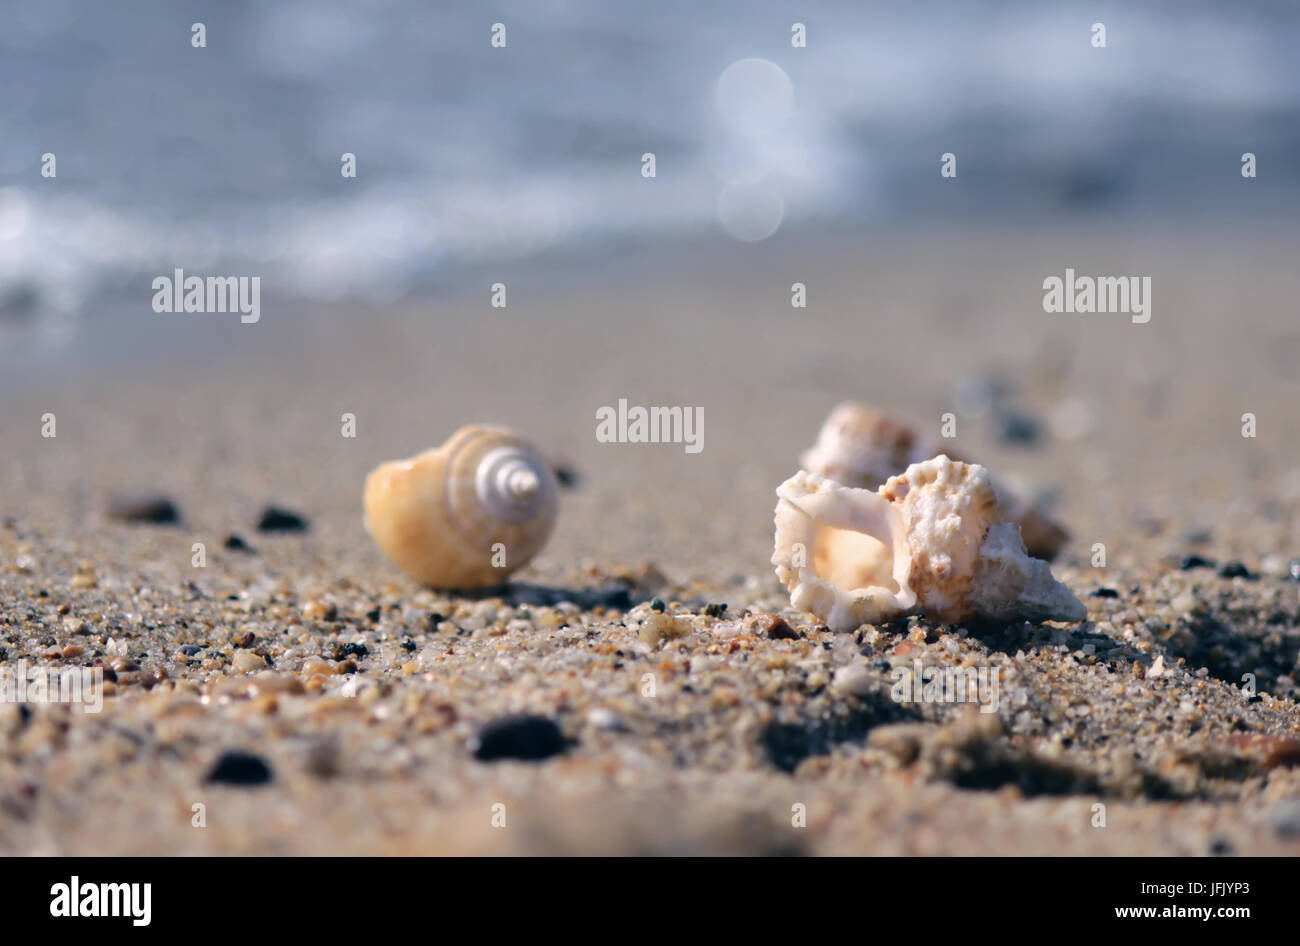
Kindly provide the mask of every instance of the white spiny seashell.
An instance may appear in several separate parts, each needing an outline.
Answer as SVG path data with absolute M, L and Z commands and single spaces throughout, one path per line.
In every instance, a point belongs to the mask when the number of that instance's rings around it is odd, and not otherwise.
M 909 426 L 861 404 L 846 401 L 833 409 L 820 429 L 816 443 L 799 457 L 802 468 L 850 487 L 875 490 L 890 477 L 900 473 L 910 465 L 942 453 L 960 459 L 949 446 L 940 444 L 937 439 L 923 437 Z M 1006 517 L 1020 526 L 1023 539 L 1031 555 L 1051 560 L 1068 539 L 1068 533 L 1032 504 L 1023 500 L 1002 481 L 993 483 Z
M 835 632 L 850 632 L 862 624 L 888 622 L 916 610 L 947 624 L 969 619 L 1082 621 L 1087 611 L 1066 587 L 1054 579 L 1046 562 L 1028 556 L 1017 525 L 1003 517 L 986 468 L 940 457 L 910 465 L 903 474 L 891 477 L 878 491 L 848 487 L 820 475 L 801 470 L 777 489 L 775 550 L 772 559 L 778 578 L 788 587 L 793 607 L 815 614 Z
M 556 519 L 558 485 L 552 470 L 538 449 L 517 434 L 503 427 L 471 425 L 459 429 L 446 443 L 410 459 L 385 463 L 371 471 L 364 486 L 365 526 L 387 558 L 414 578 L 436 588 L 467 589 L 498 584 L 529 561 L 548 541 Z

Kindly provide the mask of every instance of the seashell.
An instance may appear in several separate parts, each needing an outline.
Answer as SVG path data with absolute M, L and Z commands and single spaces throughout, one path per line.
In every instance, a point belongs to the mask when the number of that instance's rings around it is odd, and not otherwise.
M 405 460 L 383 463 L 368 475 L 363 492 L 366 528 L 387 558 L 412 577 L 435 588 L 466 589 L 496 585 L 531 560 L 549 538 L 556 520 L 558 487 L 554 474 L 540 451 L 520 435 L 502 426 L 469 425 L 461 428 L 442 445 Z
M 889 622 L 916 610 L 944 624 L 974 619 L 1081 622 L 1086 616 L 1085 606 L 1051 574 L 1048 563 L 1028 555 L 1017 524 L 1005 518 L 986 468 L 941 456 L 909 466 L 903 474 L 891 477 L 876 491 L 845 486 L 819 474 L 801 470 L 777 489 L 775 550 L 771 560 L 797 609 L 815 614 L 835 632 L 848 632 L 863 624 Z
M 959 460 L 966 460 L 935 440 L 921 437 L 910 427 L 861 404 L 846 401 L 834 408 L 822 426 L 815 444 L 799 457 L 803 469 L 826 477 L 845 486 L 873 490 L 912 464 L 940 454 Z M 1018 496 L 1003 483 L 995 481 L 993 485 L 1006 518 L 1020 525 L 1022 537 L 1030 553 L 1037 558 L 1052 559 L 1069 538 L 1068 533 L 1032 504 Z

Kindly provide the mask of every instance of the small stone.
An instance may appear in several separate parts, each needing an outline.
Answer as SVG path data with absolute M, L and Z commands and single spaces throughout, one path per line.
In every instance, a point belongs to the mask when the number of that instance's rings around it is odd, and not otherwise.
M 184 645 L 180 648 L 180 652 L 187 657 L 191 657 L 199 655 L 203 648 L 197 645 L 191 645 Z
M 1300 839 L 1300 798 L 1293 798 L 1282 801 L 1272 807 L 1267 818 L 1279 837 L 1287 840 Z
M 1117 589 L 1106 587 L 1100 587 L 1091 592 L 1091 597 L 1115 599 L 1119 596 Z
M 725 614 L 727 607 L 727 603 L 710 603 L 705 606 L 704 613 L 707 617 L 720 618 Z
M 162 494 L 121 492 L 110 496 L 106 508 L 106 515 L 113 520 L 132 523 L 165 524 L 176 524 L 180 522 L 180 516 L 177 508 L 170 498 Z
M 560 486 L 566 489 L 576 489 L 580 482 L 581 478 L 580 474 L 572 467 L 563 463 L 558 463 L 553 466 L 553 471 L 557 481 Z
M 839 692 L 856 696 L 866 696 L 874 690 L 874 679 L 871 673 L 861 664 L 853 663 L 837 669 L 832 678 L 831 685 L 833 689 Z
M 691 625 L 688 619 L 680 619 L 665 613 L 656 612 L 647 617 L 638 632 L 638 636 L 641 641 L 652 646 L 656 645 L 665 640 L 681 637 L 690 632 Z
M 753 628 L 755 633 L 773 639 L 785 639 L 798 640 L 799 636 L 782 617 L 771 612 L 762 612 L 753 619 Z
M 1194 594 L 1186 593 L 1177 596 L 1171 600 L 1170 605 L 1175 611 L 1181 614 L 1190 614 L 1199 609 L 1200 605 L 1199 600 Z
M 232 664 L 235 669 L 241 672 L 247 672 L 255 670 L 265 669 L 267 665 L 263 657 L 250 650 L 241 650 L 232 658 Z
M 223 547 L 227 550 L 253 554 L 254 550 L 240 535 L 231 533 L 226 536 L 223 542 Z
M 1250 578 L 1251 574 L 1248 568 L 1243 563 L 1234 561 L 1226 563 L 1219 570 L 1219 576 L 1225 578 Z
M 302 609 L 303 616 L 314 621 L 335 621 L 338 616 L 338 607 L 336 603 L 328 599 L 313 599 L 306 602 Z
M 588 724 L 595 728 L 604 730 L 615 731 L 622 728 L 621 718 L 612 710 L 602 707 L 598 707 L 588 711 L 587 718 Z
M 662 613 L 666 610 L 666 604 L 661 598 L 653 598 L 650 604 L 651 610 Z
M 94 589 L 98 587 L 98 581 L 94 574 L 90 573 L 78 573 L 73 578 L 70 583 L 71 588 L 75 590 L 83 590 Z
M 1185 571 L 1202 568 L 1214 568 L 1216 563 L 1199 555 L 1191 554 L 1181 558 L 1179 564 L 1179 568 Z
M 1288 577 L 1294 581 L 1300 581 L 1300 558 L 1294 558 L 1288 563 L 1287 572 Z
M 242 786 L 254 786 L 266 784 L 272 780 L 273 774 L 268 764 L 259 757 L 251 754 L 237 751 L 229 751 L 222 754 L 205 777 L 205 782 Z
M 499 718 L 486 724 L 479 730 L 473 752 L 476 759 L 483 762 L 510 759 L 530 761 L 542 760 L 564 752 L 565 746 L 564 736 L 556 723 L 548 718 L 534 715 L 518 714 Z
M 257 526 L 258 532 L 300 532 L 307 531 L 309 526 L 306 520 L 296 513 L 274 506 L 268 506 L 263 511 Z
M 84 648 L 76 644 L 68 644 L 62 651 L 61 655 L 65 658 L 81 657 L 84 653 Z
M 1024 413 L 1008 410 L 1000 410 L 997 415 L 997 436 L 1002 443 L 1030 446 L 1038 443 L 1041 437 L 1041 426 L 1036 419 Z
M 1160 677 L 1165 671 L 1163 655 L 1157 655 L 1151 666 L 1147 669 L 1146 677 L 1149 679 Z
M 1230 749 L 1257 757 L 1264 766 L 1269 769 L 1281 766 L 1294 766 L 1300 764 L 1300 738 L 1269 734 L 1249 733 L 1235 733 L 1221 740 Z

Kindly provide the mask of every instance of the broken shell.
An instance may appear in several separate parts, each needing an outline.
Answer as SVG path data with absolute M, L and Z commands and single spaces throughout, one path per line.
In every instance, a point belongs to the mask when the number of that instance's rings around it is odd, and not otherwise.
M 956 460 L 964 459 L 945 445 L 918 435 L 911 427 L 861 404 L 846 401 L 833 409 L 822 426 L 815 444 L 800 456 L 801 468 L 821 475 L 845 486 L 875 490 L 890 477 L 900 473 L 910 465 L 940 454 L 946 454 Z M 1021 498 L 1000 481 L 994 481 L 993 485 L 1006 518 L 1020 525 L 1023 540 L 1032 556 L 1051 560 L 1069 538 L 1068 533 L 1032 504 Z
M 538 449 L 516 433 L 503 427 L 471 425 L 459 429 L 446 443 L 407 460 L 386 462 L 370 472 L 364 488 L 365 526 L 379 547 L 392 562 L 417 580 L 436 588 L 467 589 L 497 584 L 530 561 L 550 537 L 556 518 L 558 485 L 550 466 Z
M 969 619 L 1082 621 L 1087 611 L 1066 587 L 1054 579 L 1046 562 L 1028 555 L 1016 524 L 1005 519 L 985 468 L 941 457 L 910 465 L 902 475 L 891 477 L 877 492 L 845 486 L 820 475 L 801 470 L 777 489 L 775 550 L 772 559 L 778 578 L 788 587 L 793 607 L 818 615 L 834 632 L 848 632 L 865 623 L 886 623 L 917 610 L 938 621 L 952 624 Z

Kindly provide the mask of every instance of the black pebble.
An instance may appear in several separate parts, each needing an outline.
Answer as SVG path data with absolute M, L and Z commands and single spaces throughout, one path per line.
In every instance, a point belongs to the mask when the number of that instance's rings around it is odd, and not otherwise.
M 1180 561 L 1179 566 L 1181 570 L 1189 570 L 1201 568 L 1211 568 L 1215 567 L 1216 562 L 1204 558 L 1196 554 L 1192 554 L 1183 557 Z
M 501 717 L 486 724 L 480 729 L 474 754 L 479 761 L 493 761 L 505 759 L 542 760 L 564 752 L 565 742 L 562 732 L 554 721 L 545 717 L 521 714 Z
M 381 607 L 376 607 L 366 612 L 366 616 L 369 621 L 373 623 L 378 623 L 382 615 Z
M 1117 591 L 1115 589 L 1107 587 L 1100 587 L 1091 592 L 1091 597 L 1106 598 L 1116 598 L 1119 596 Z
M 727 607 L 727 603 L 711 603 L 706 605 L 704 612 L 707 617 L 720 618 L 725 614 Z
M 241 536 L 232 533 L 227 535 L 223 543 L 223 547 L 228 550 L 250 553 L 254 551 Z
M 265 532 L 286 531 L 301 532 L 308 530 L 308 524 L 305 519 L 293 512 L 273 506 L 269 506 L 264 510 L 257 526 L 258 531 Z
M 201 653 L 202 649 L 199 645 L 185 645 L 180 648 L 182 654 L 189 656 L 195 656 Z
M 998 438 L 1005 443 L 1030 446 L 1039 442 L 1041 435 L 1041 428 L 1037 420 L 1027 415 L 1011 411 L 1001 411 L 997 418 Z
M 557 465 L 552 469 L 560 486 L 567 489 L 573 489 L 578 486 L 581 478 L 577 471 L 566 465 Z
M 222 753 L 206 777 L 205 782 L 245 786 L 263 785 L 271 781 L 273 777 L 272 771 L 265 761 L 254 755 L 236 751 Z
M 345 656 L 355 656 L 365 658 L 369 652 L 367 647 L 364 643 L 349 642 L 342 647 L 342 654 Z
M 609 608 L 625 610 L 631 606 L 631 600 L 628 588 L 620 585 L 613 585 L 603 589 L 599 597 L 599 603 Z
M 1242 562 L 1228 562 L 1223 565 L 1219 572 L 1220 577 L 1227 578 L 1250 578 L 1251 574 L 1248 568 Z
M 159 494 L 146 494 L 118 493 L 108 499 L 107 514 L 109 518 L 120 521 L 134 523 L 165 524 L 176 524 L 180 522 L 180 515 L 177 507 L 170 498 Z
M 666 609 L 666 604 L 659 598 L 654 598 L 650 604 L 652 610 L 663 613 Z

